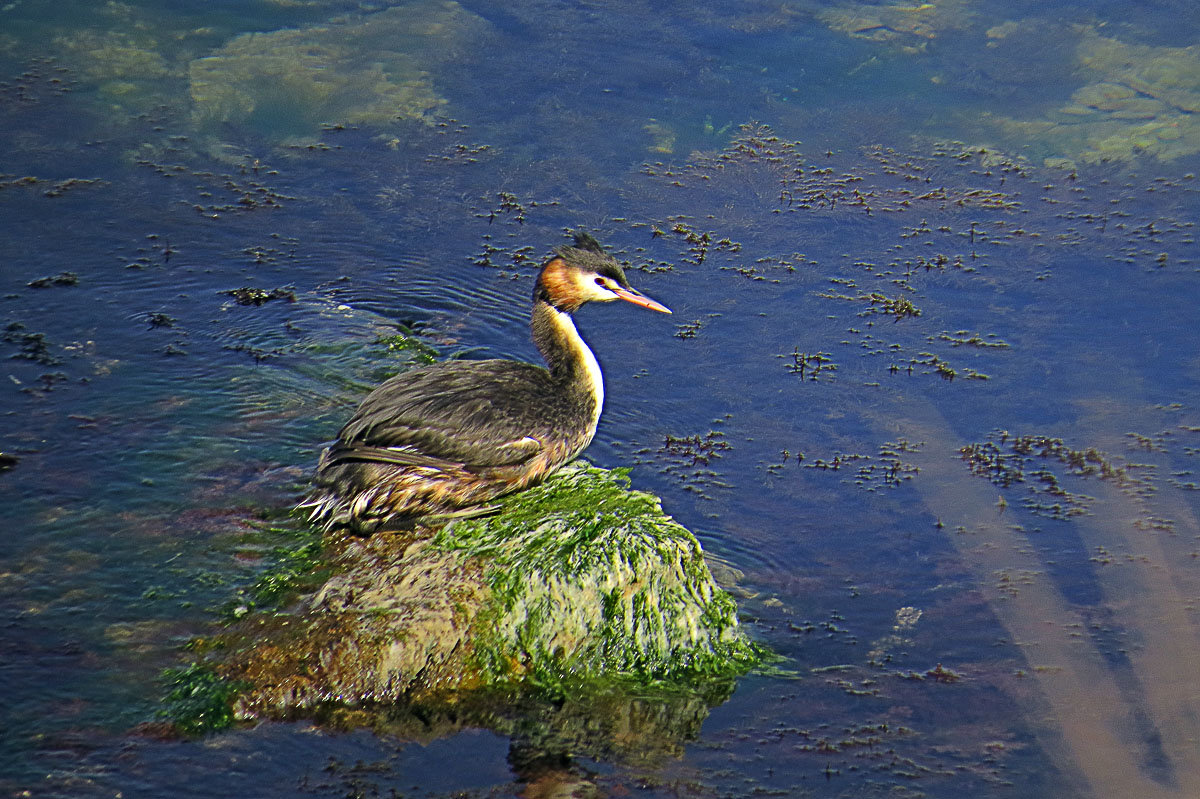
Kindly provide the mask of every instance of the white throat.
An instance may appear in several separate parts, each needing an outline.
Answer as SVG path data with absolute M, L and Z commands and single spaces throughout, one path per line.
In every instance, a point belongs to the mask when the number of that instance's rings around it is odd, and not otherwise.
M 593 353 L 579 334 L 570 315 L 556 310 L 551 315 L 554 322 L 583 368 L 588 391 L 594 402 L 594 408 L 590 429 L 595 430 L 601 413 L 604 397 L 603 377 L 599 364 Z

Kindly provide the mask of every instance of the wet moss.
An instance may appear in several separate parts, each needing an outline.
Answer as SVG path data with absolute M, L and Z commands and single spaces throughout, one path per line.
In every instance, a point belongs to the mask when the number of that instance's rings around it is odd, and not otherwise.
M 245 688 L 245 684 L 229 680 L 218 673 L 216 669 L 204 664 L 194 663 L 183 667 L 168 669 L 163 672 L 162 679 L 167 690 L 160 716 L 170 722 L 180 731 L 186 734 L 200 734 L 228 728 L 235 722 L 232 703 L 233 698 Z
M 663 514 L 657 497 L 630 490 L 626 473 L 581 466 L 511 500 L 495 518 L 457 523 L 434 537 L 433 546 L 485 559 L 484 579 L 494 596 L 475 646 L 476 665 L 492 680 L 531 676 L 538 683 L 555 684 L 573 674 L 632 673 L 654 678 L 691 673 L 722 674 L 742 672 L 760 656 L 738 629 L 735 603 L 714 584 L 696 540 L 685 528 Z
M 303 586 L 311 587 L 323 572 L 321 556 L 323 550 L 320 540 L 310 540 L 294 548 L 276 548 L 273 553 L 277 562 L 259 577 L 247 593 L 252 608 L 277 608 L 286 600 L 291 599 Z

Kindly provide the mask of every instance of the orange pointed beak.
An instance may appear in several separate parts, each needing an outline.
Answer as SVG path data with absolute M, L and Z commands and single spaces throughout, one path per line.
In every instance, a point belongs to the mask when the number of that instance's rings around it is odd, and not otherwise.
M 673 313 L 667 307 L 649 298 L 637 291 L 631 288 L 617 287 L 610 287 L 610 290 L 620 298 L 633 304 L 652 310 L 668 314 Z

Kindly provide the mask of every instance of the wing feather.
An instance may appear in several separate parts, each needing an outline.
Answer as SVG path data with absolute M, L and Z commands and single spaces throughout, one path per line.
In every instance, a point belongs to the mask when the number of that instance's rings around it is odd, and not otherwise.
M 541 452 L 567 409 L 560 406 L 550 375 L 544 368 L 511 360 L 452 361 L 404 373 L 386 382 L 369 395 L 341 431 L 338 442 L 328 451 L 331 462 L 369 461 L 441 468 L 450 465 L 481 468 L 522 464 Z

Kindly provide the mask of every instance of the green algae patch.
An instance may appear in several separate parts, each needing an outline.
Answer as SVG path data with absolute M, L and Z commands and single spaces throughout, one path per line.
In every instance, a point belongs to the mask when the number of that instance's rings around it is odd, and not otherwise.
M 502 500 L 496 514 L 433 527 L 381 532 L 365 539 L 345 534 L 328 534 L 323 540 L 296 538 L 295 551 L 240 596 L 237 613 L 225 613 L 226 629 L 196 645 L 195 681 L 203 690 L 181 692 L 173 676 L 168 714 L 187 732 L 232 721 L 306 715 L 374 726 L 403 707 L 420 709 L 418 715 L 453 706 L 488 727 L 497 710 L 525 697 L 576 698 L 580 708 L 597 704 L 583 698 L 650 691 L 691 719 L 695 697 L 731 691 L 734 679 L 761 662 L 767 653 L 739 628 L 735 603 L 714 581 L 695 536 L 663 512 L 657 497 L 630 489 L 626 470 L 605 470 L 576 463 L 538 486 Z M 228 718 L 213 709 L 220 703 L 229 709 Z
M 392 354 L 399 353 L 411 357 L 414 363 L 420 365 L 434 364 L 438 359 L 439 354 L 436 349 L 428 344 L 407 326 L 396 324 L 397 332 L 390 335 L 381 335 L 376 338 L 375 345 L 384 347 L 387 353 Z
M 193 734 L 214 731 L 230 727 L 234 722 L 232 703 L 234 697 L 247 686 L 222 677 L 213 667 L 202 664 L 191 664 L 185 667 L 164 670 L 163 678 L 168 688 L 164 701 L 164 707 L 160 715 L 173 723 L 182 733 Z
M 631 490 L 625 471 L 580 467 L 565 471 L 553 480 L 510 499 L 498 516 L 454 524 L 436 534 L 432 547 L 481 562 L 490 600 L 476 617 L 472 665 L 489 681 L 531 676 L 540 682 L 553 684 L 580 673 L 628 673 L 657 678 L 680 674 L 726 674 L 745 670 L 758 656 L 739 629 L 733 599 L 716 586 L 693 535 L 663 512 L 656 496 Z

